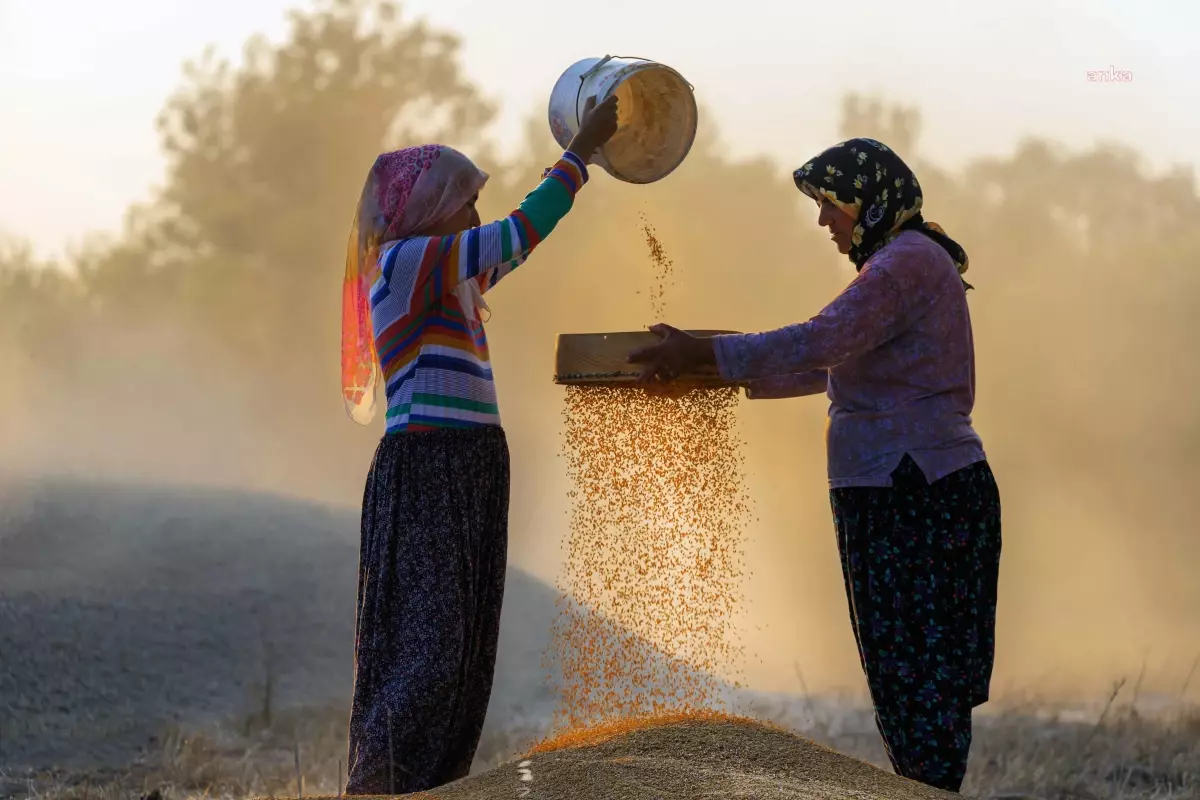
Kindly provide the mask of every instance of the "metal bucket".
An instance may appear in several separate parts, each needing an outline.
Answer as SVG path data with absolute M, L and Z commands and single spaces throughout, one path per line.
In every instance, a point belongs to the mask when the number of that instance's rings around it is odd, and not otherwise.
M 651 183 L 666 177 L 680 165 L 693 145 L 697 131 L 698 113 L 692 86 L 675 70 L 647 59 L 606 56 L 581 60 L 569 68 L 558 80 L 551 94 L 549 105 L 549 124 L 559 147 L 566 149 L 579 129 L 580 119 L 587 100 L 592 96 L 600 103 L 613 93 L 618 97 L 618 129 L 609 142 L 593 156 L 593 161 L 616 179 L 635 184 Z

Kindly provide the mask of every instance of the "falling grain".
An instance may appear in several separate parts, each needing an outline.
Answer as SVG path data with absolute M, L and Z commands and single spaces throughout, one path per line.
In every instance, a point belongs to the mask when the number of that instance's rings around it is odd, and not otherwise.
M 642 231 L 649 251 L 653 272 L 650 294 L 651 310 L 657 321 L 661 320 L 665 315 L 665 305 L 664 301 L 666 290 L 672 283 L 674 268 L 674 262 L 668 258 L 654 228 L 643 213 L 640 217 L 642 224 Z
M 553 638 L 553 653 L 560 672 L 556 730 L 575 730 L 625 718 L 720 708 L 724 705 L 724 677 L 737 677 L 742 656 L 738 627 L 744 559 L 744 528 L 750 512 L 735 427 L 736 390 L 677 386 L 655 391 L 575 386 L 567 387 L 565 451 L 571 481 L 571 520 L 563 592 Z
M 572 483 L 570 532 L 550 655 L 558 670 L 559 701 L 553 727 L 555 746 L 597 734 L 597 725 L 626 729 L 652 720 L 716 714 L 725 705 L 726 680 L 739 678 L 743 651 L 739 635 L 745 528 L 750 512 L 735 418 L 738 390 L 675 383 L 650 389 L 571 385 L 566 388 L 564 453 Z M 651 309 L 660 320 L 674 266 L 643 214 L 642 225 L 653 270 Z

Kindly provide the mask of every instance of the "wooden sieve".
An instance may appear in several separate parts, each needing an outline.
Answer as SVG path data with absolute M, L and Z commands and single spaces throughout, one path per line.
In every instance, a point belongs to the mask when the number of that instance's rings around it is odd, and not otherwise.
M 554 383 L 561 385 L 629 386 L 635 383 L 641 375 L 642 365 L 627 363 L 627 357 L 633 350 L 660 342 L 660 337 L 649 331 L 624 332 L 559 334 L 556 339 Z M 714 387 L 731 386 L 735 384 L 720 377 L 715 368 L 709 368 L 702 371 L 680 375 L 672 383 L 697 384 Z M 703 337 L 736 333 L 722 330 L 689 330 L 690 334 Z

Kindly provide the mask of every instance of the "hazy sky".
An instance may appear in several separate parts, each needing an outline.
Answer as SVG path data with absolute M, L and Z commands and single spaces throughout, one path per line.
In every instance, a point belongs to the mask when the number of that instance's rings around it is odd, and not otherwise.
M 737 153 L 767 152 L 794 166 L 833 141 L 837 98 L 847 90 L 874 92 L 921 107 L 926 119 L 922 150 L 950 166 L 976 154 L 1005 152 L 1025 133 L 1052 136 L 1082 147 L 1106 137 L 1135 145 L 1158 167 L 1178 162 L 1200 163 L 1200 46 L 1200 4 L 1183 0 L 1011 0 L 1005 4 L 927 0 L 912 2 L 803 3 L 798 0 L 749 0 L 709 5 L 720 11 L 696 11 L 702 4 L 685 0 L 607 0 L 586 13 L 564 14 L 562 0 L 407 0 L 407 12 L 462 33 L 467 73 L 507 108 L 494 133 L 503 141 L 514 142 L 523 116 L 543 109 L 558 74 L 579 58 L 612 54 L 650 57 L 683 71 Z M 153 120 L 180 77 L 181 63 L 210 44 L 236 58 L 248 36 L 261 31 L 276 40 L 286 34 L 285 9 L 305 5 L 295 0 L 0 0 L 0 231 L 28 238 L 47 254 L 90 231 L 115 230 L 128 203 L 146 198 L 163 172 Z M 1086 72 L 1111 67 L 1132 71 L 1133 81 L 1123 84 L 1090 83 Z

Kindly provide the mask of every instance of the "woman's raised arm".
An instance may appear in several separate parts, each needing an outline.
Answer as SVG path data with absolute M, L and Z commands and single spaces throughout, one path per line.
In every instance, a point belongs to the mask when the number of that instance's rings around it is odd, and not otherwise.
M 450 293 L 463 281 L 475 278 L 502 266 L 510 271 L 525 260 L 534 249 L 554 230 L 558 223 L 572 208 L 576 194 L 588 180 L 587 168 L 582 158 L 568 151 L 512 214 L 501 220 L 456 234 L 434 237 L 414 237 L 394 244 L 381 254 L 381 278 L 374 291 L 373 303 L 385 302 L 390 298 L 398 298 L 406 304 L 401 314 L 409 313 L 415 307 L 427 306 L 442 296 Z

